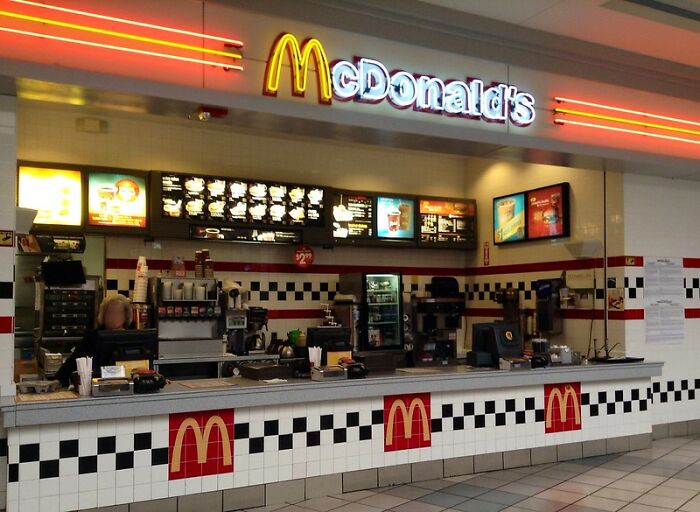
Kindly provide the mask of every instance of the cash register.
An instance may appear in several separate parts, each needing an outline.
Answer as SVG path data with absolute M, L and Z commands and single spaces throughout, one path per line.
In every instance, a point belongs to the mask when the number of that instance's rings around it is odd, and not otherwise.
M 511 369 L 522 367 L 526 361 L 523 357 L 523 337 L 517 324 L 508 322 L 485 323 L 472 324 L 472 350 L 467 353 L 467 364 L 474 367 L 503 367 L 502 360 Z

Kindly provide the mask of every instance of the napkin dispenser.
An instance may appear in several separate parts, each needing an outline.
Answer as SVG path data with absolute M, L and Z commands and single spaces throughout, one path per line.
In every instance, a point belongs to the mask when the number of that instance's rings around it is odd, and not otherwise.
M 321 366 L 311 368 L 311 380 L 316 381 L 326 381 L 347 380 L 347 368 L 340 366 Z

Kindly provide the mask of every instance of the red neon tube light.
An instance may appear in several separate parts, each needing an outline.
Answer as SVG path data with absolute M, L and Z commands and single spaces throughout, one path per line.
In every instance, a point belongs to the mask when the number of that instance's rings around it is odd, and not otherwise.
M 222 37 L 195 32 L 142 22 L 85 11 L 56 6 L 28 0 L 9 0 L 13 2 L 57 11 L 120 23 L 128 24 L 136 26 L 196 37 L 225 43 L 235 47 L 242 47 L 245 45 L 241 41 Z
M 102 43 L 51 35 L 40 33 L 4 27 L 0 27 L 0 31 L 53 40 L 78 44 L 95 47 L 143 55 L 152 56 L 180 61 L 201 64 L 209 65 L 226 69 L 243 70 L 242 66 L 226 63 L 215 62 L 206 60 L 156 52 Z
M 660 134 L 644 131 L 597 124 L 566 119 L 556 118 L 553 123 L 560 125 L 572 125 L 599 129 L 618 132 L 633 134 L 668 140 L 690 143 L 700 145 L 700 140 L 697 140 Z

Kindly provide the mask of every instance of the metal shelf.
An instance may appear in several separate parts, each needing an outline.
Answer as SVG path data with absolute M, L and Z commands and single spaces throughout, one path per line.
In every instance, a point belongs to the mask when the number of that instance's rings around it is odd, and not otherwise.
M 384 303 L 382 302 L 377 303 L 368 302 L 367 305 L 372 306 L 396 306 L 399 304 L 395 302 L 388 303 Z

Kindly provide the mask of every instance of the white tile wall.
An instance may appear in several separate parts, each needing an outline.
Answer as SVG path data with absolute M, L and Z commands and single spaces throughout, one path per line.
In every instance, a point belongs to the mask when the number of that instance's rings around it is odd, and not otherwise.
M 648 379 L 582 384 L 581 430 L 544 434 L 544 388 L 539 386 L 483 391 L 432 393 L 430 398 L 432 434 L 430 447 L 390 452 L 384 452 L 384 423 L 373 421 L 373 411 L 383 411 L 383 397 L 337 402 L 322 402 L 240 409 L 235 410 L 235 428 L 247 426 L 248 434 L 234 439 L 234 473 L 168 481 L 167 464 L 152 465 L 152 451 L 169 447 L 169 416 L 85 422 L 75 425 L 47 425 L 32 429 L 9 429 L 8 435 L 10 480 L 8 491 L 8 511 L 44 510 L 42 503 L 52 502 L 49 509 L 64 512 L 80 507 L 106 506 L 245 486 L 392 465 L 646 433 L 651 432 L 651 413 L 645 409 Z M 117 435 L 129 437 L 134 433 L 151 432 L 151 448 L 133 451 L 133 468 L 114 471 L 115 453 L 98 455 L 98 437 Z M 57 458 L 55 442 L 44 439 L 77 440 L 81 457 L 97 456 L 96 471 L 87 472 L 76 458 L 60 458 L 59 475 L 40 479 L 40 467 Z M 279 450 L 279 436 L 292 434 L 293 449 Z M 293 434 L 293 418 L 307 418 L 306 431 Z M 278 435 L 265 435 L 264 421 L 277 420 Z M 306 432 L 319 432 L 319 446 L 308 446 Z M 117 452 L 131 449 L 134 445 L 117 436 Z M 349 412 L 357 413 L 360 425 L 348 424 Z M 261 440 L 260 453 L 253 453 L 253 437 Z M 323 415 L 332 416 L 332 428 L 324 428 Z M 465 411 L 465 403 L 474 403 L 474 416 Z M 514 400 L 515 410 L 507 410 L 506 400 Z M 600 404 L 599 392 L 607 392 L 607 398 Z M 345 439 L 334 437 L 337 430 L 345 433 Z M 493 401 L 493 412 L 488 410 L 487 401 Z M 463 418 L 463 429 L 454 419 Z M 477 423 L 482 420 L 485 426 L 481 429 Z M 615 410 L 608 411 L 609 402 Z M 496 419 L 501 415 L 505 424 Z

